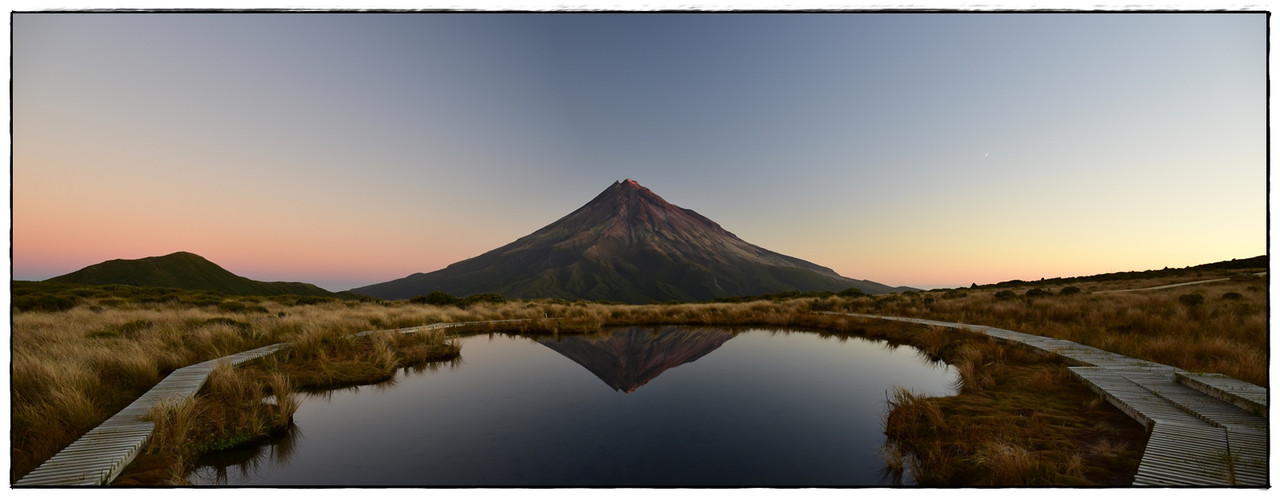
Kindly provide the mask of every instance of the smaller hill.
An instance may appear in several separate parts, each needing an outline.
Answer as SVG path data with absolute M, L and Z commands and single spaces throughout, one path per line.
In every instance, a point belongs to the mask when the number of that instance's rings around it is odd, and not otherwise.
M 188 290 L 212 290 L 230 295 L 261 296 L 284 295 L 317 296 L 338 296 L 313 284 L 294 282 L 265 282 L 249 279 L 230 272 L 200 256 L 189 252 L 177 252 L 168 255 L 131 260 L 117 259 L 89 266 L 71 273 L 51 278 L 44 282 L 96 285 L 122 284 L 143 287 L 161 287 Z

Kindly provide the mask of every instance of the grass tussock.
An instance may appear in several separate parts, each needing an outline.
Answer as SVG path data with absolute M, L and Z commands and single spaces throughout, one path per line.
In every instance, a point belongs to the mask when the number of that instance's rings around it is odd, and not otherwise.
M 198 458 L 205 453 L 250 445 L 288 431 L 299 402 L 288 376 L 280 373 L 263 374 L 222 364 L 212 372 L 205 386 L 197 396 L 178 403 L 168 403 L 157 406 L 150 415 L 156 427 L 142 454 L 116 480 L 117 485 L 187 485 L 186 476 Z
M 192 446 L 192 437 L 206 407 L 192 399 L 168 402 L 157 405 L 151 410 L 150 417 L 155 426 L 141 458 L 151 460 L 153 467 L 149 469 L 149 474 L 155 483 L 167 485 L 177 485 L 184 484 L 183 472 L 195 455 Z

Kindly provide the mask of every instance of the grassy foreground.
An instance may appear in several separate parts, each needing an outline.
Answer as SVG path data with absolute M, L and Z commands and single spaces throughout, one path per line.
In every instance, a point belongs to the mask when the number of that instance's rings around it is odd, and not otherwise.
M 891 444 L 886 450 L 887 468 L 927 485 L 1122 485 L 1132 478 L 1144 438 L 1141 428 L 1069 378 L 1064 363 L 1027 349 L 952 330 L 809 314 L 813 311 L 846 310 L 985 324 L 1067 339 L 1192 370 L 1218 372 L 1266 385 L 1266 281 L 1241 277 L 1223 282 L 1139 293 L 1090 294 L 1091 290 L 1159 285 L 1151 282 L 1082 284 L 1078 293 L 1054 289 L 1026 296 L 1032 288 L 1013 290 L 1014 298 L 995 298 L 1003 289 L 970 289 L 872 297 L 824 296 L 731 303 L 624 305 L 555 301 L 478 302 L 464 309 L 423 303 L 214 297 L 204 293 L 166 293 L 164 299 L 128 297 L 156 293 L 85 291 L 69 305 L 13 311 L 11 483 L 123 407 L 175 368 L 280 341 L 296 344 L 290 351 L 220 375 L 229 378 L 209 384 L 192 407 L 177 407 L 156 415 L 158 422 L 172 416 L 177 423 L 157 432 L 151 459 L 141 458 L 127 483 L 173 483 L 198 452 L 233 446 L 278 433 L 288 422 L 291 391 L 379 380 L 408 365 L 450 357 L 448 342 L 440 337 L 344 339 L 361 330 L 408 327 L 443 321 L 558 318 L 533 324 L 507 325 L 501 330 L 517 333 L 578 333 L 615 325 L 660 324 L 751 325 L 805 328 L 840 335 L 862 335 L 915 346 L 956 367 L 963 377 L 959 396 L 923 399 L 908 393 L 896 394 L 886 428 Z M 40 298 L 53 300 L 76 289 L 62 289 Z M 215 414 L 213 407 L 239 407 Z M 269 393 L 274 403 L 258 402 Z
M 1191 371 L 1220 373 L 1262 386 L 1268 386 L 1268 287 L 1266 276 L 1256 275 L 1257 270 L 1204 270 L 1176 277 L 1139 278 L 1119 281 L 1068 282 L 1050 286 L 1032 282 L 992 288 L 950 290 L 900 294 L 827 303 L 820 305 L 835 310 L 912 317 L 991 326 L 1067 340 L 1121 354 L 1165 364 Z M 1111 292 L 1116 290 L 1144 288 L 1223 278 L 1216 282 L 1132 292 Z

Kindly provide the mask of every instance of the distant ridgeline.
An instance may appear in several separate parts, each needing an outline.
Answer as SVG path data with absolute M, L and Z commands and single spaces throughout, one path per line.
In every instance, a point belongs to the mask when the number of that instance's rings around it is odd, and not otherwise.
M 1048 278 L 1035 281 L 1013 280 L 991 284 L 975 285 L 971 288 L 993 288 L 1025 285 L 1029 284 L 1044 285 L 1056 285 L 1080 282 L 1095 282 L 1149 278 L 1189 276 L 1199 271 L 1212 270 L 1242 270 L 1255 269 L 1259 271 L 1266 271 L 1269 266 L 1269 256 L 1265 255 L 1244 259 L 1237 259 L 1182 268 L 1108 273 L 1089 276 Z
M 842 277 L 827 269 L 749 245 L 714 225 L 713 239 L 735 240 L 743 249 L 778 258 L 790 266 L 780 269 L 765 264 L 751 268 L 770 277 L 749 277 L 739 268 L 737 274 L 712 272 L 706 260 L 682 257 L 676 248 L 664 247 L 666 266 L 660 265 L 661 274 L 681 274 L 679 267 L 688 265 L 685 276 L 670 283 L 636 271 L 623 278 L 616 270 L 593 276 L 583 270 L 625 264 L 628 244 L 610 240 L 618 254 L 601 261 L 602 250 L 595 246 L 587 265 L 529 270 L 507 265 L 486 266 L 479 263 L 495 260 L 527 261 L 520 249 L 504 258 L 498 255 L 519 245 L 537 241 L 533 246 L 544 249 L 540 235 L 552 227 L 561 228 L 568 217 L 515 243 L 432 274 L 416 274 L 397 281 L 336 293 L 305 282 L 261 282 L 236 275 L 200 256 L 187 252 L 130 260 L 111 260 L 40 282 L 13 281 L 11 285 L 12 306 L 20 311 L 69 309 L 84 297 L 118 297 L 141 302 L 177 301 L 200 305 L 243 306 L 222 296 L 261 296 L 290 305 L 311 304 L 332 300 L 409 299 L 414 303 L 466 307 L 479 302 L 542 298 L 607 302 L 734 302 L 832 296 L 855 297 L 868 294 L 918 291 L 908 287 L 895 287 Z M 994 288 L 1027 285 L 1055 285 L 1146 278 L 1191 276 L 1206 270 L 1267 270 L 1270 258 L 1265 255 L 1182 268 L 1111 273 L 1088 276 L 1051 278 L 1034 281 L 1013 280 L 970 288 Z M 500 292 L 464 287 L 453 289 L 460 297 L 429 287 L 443 283 L 423 278 L 430 276 L 481 276 L 455 271 L 478 265 Z M 626 238 L 654 240 L 652 228 L 625 227 Z M 541 286 L 520 287 L 535 275 Z M 559 273 L 571 269 L 575 278 L 559 280 Z M 524 279 L 501 279 L 512 274 L 524 274 Z M 591 278 L 592 286 L 580 287 L 585 278 Z M 633 184 L 624 186 L 631 190 L 643 189 Z M 634 220 L 612 220 L 626 225 Z M 643 194 L 657 198 L 645 188 Z M 753 287 L 742 282 L 757 281 Z M 700 259 L 708 254 L 695 252 Z M 788 275 L 804 278 L 783 278 Z
M 312 284 L 296 282 L 262 282 L 236 275 L 198 255 L 187 252 L 177 252 L 169 255 L 131 260 L 117 259 L 89 266 L 71 273 L 51 278 L 44 282 L 53 283 L 96 285 L 127 285 L 141 287 L 155 287 L 188 290 L 206 290 L 241 296 L 265 296 L 288 295 L 338 297 L 337 293 L 330 292 Z

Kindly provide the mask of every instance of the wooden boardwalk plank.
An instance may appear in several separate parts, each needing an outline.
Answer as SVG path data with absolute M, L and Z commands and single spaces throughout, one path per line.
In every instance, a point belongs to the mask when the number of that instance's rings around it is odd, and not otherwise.
M 1233 404 L 1252 413 L 1265 417 L 1269 414 L 1267 389 L 1220 374 L 1195 373 L 1183 372 L 1178 375 L 1178 380 L 1216 398 Z

